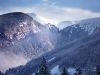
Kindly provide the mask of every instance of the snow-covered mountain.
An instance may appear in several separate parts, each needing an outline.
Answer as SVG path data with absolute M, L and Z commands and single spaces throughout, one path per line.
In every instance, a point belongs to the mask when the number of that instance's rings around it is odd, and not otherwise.
M 58 28 L 54 25 L 49 23 L 45 25 L 46 27 L 46 28 L 55 33 L 58 32 L 59 32 L 59 28 Z
M 70 24 L 70 21 L 68 25 L 70 26 L 67 26 L 67 24 L 65 20 L 65 25 L 68 27 L 65 27 L 64 30 L 68 29 L 66 28 L 69 27 L 76 28 L 76 29 L 80 28 L 85 30 L 84 31 L 88 32 L 88 34 L 91 34 L 96 31 L 94 30 L 98 30 L 100 27 L 100 17 L 96 17 L 98 18 L 92 18 L 79 21 L 74 24 Z M 59 24 L 63 26 L 63 22 L 62 24 Z
M 79 28 L 80 27 L 86 31 L 86 33 L 87 31 L 89 35 L 90 34 L 94 33 L 94 32 L 99 30 L 100 28 L 100 17 L 96 17 L 98 18 L 92 18 L 80 21 L 78 24 L 79 24 Z
M 12 12 L 14 13 L 3 14 L 5 15 L 0 15 L 0 55 L 1 55 L 0 57 L 4 59 L 3 61 L 0 61 L 0 70 L 8 69 L 10 67 L 18 66 L 18 65 L 25 64 L 29 59 L 34 58 L 35 58 L 46 52 L 50 51 L 55 48 L 55 46 L 57 42 L 56 36 L 52 36 L 54 32 L 52 32 L 53 30 L 52 28 L 52 31 L 50 30 L 45 26 L 44 26 L 38 22 L 28 15 L 20 12 Z M 19 62 L 17 65 L 17 61 L 19 61 Z M 53 41 L 54 39 L 55 41 L 55 42 Z M 12 60 L 12 62 L 9 61 Z M 8 65 L 6 64 L 9 63 Z M 7 57 L 9 58 L 6 58 Z
M 97 56 L 100 57 L 99 54 L 96 54 L 97 52 L 100 53 L 98 50 L 99 50 L 99 42 L 100 22 L 100 18 L 94 18 L 90 19 L 82 20 L 74 24 L 71 22 L 67 23 L 67 27 L 59 31 L 59 29 L 55 26 L 49 23 L 44 25 L 43 26 L 41 21 L 41 24 L 39 19 L 38 21 L 37 15 L 33 14 L 29 15 L 19 12 L 12 12 L 14 13 L 3 14 L 5 15 L 0 15 L 0 55 L 1 60 L 2 58 L 5 60 L 1 61 L 0 62 L 0 70 L 4 70 L 9 68 L 25 64 L 28 61 L 33 58 L 33 60 L 28 63 L 24 66 L 21 66 L 15 69 L 14 71 L 15 73 L 11 75 L 20 75 L 20 70 L 22 74 L 23 75 L 25 75 L 34 73 L 37 69 L 38 65 L 41 61 L 40 62 L 41 58 L 39 56 L 44 55 L 48 61 L 50 66 L 51 71 L 53 71 L 52 69 L 58 68 L 57 64 L 60 67 L 67 66 L 65 67 L 73 66 L 74 63 L 77 66 L 82 64 L 85 68 L 87 64 L 88 63 L 91 63 L 89 64 L 93 66 L 92 67 L 96 66 L 97 63 L 95 61 L 99 62 Z M 94 54 L 90 56 L 88 56 L 90 52 L 91 55 L 93 50 L 94 51 Z M 9 73 L 13 73 L 13 72 L 8 70 L 6 73 L 8 74 Z M 93 56 L 93 61 L 92 63 L 91 60 L 88 60 L 89 59 L 92 59 Z M 64 24 L 65 27 L 66 23 L 66 21 Z M 68 60 L 69 61 L 64 61 L 64 60 Z M 91 49 L 95 49 L 95 52 L 94 50 Z M 48 53 L 47 54 L 43 54 L 46 53 Z M 19 62 L 19 63 L 17 62 L 18 60 Z M 84 63 L 85 65 L 85 66 L 83 65 Z M 82 61 L 80 60 L 83 59 Z M 79 61 L 81 62 L 76 62 Z M 79 58 L 78 56 L 79 54 Z M 88 61 L 87 63 L 87 59 Z M 71 25 L 72 24 L 74 25 Z M 52 52 L 49 52 L 50 51 Z M 76 57 L 78 58 L 75 58 Z M 36 58 L 38 59 L 35 59 Z M 65 64 L 66 63 L 68 64 Z M 93 64 L 95 65 L 92 65 Z M 19 72 L 16 72 L 17 71 Z
M 58 22 L 57 27 L 61 30 L 67 27 L 76 23 L 77 22 L 69 21 L 64 21 L 59 23 Z
M 100 18 L 98 17 L 99 18 L 94 18 L 82 20 L 78 22 L 76 22 L 78 23 L 67 27 L 62 30 L 60 30 L 61 36 L 62 36 L 62 40 L 61 40 L 64 45 L 66 42 L 67 41 L 67 42 L 70 41 L 74 40 L 85 37 L 85 36 L 90 35 L 99 31 L 100 29 Z M 64 42 L 63 40 L 64 38 Z M 65 41 L 65 40 L 66 40 L 66 41 Z
M 82 70 L 83 75 L 88 75 L 90 73 L 91 73 L 90 75 L 95 75 L 95 73 L 94 68 L 99 65 L 100 65 L 100 59 L 99 61 L 100 57 L 100 32 L 97 33 L 95 33 L 91 35 L 89 35 L 81 39 L 79 39 L 75 41 L 68 43 L 70 44 L 65 44 L 63 47 L 50 52 L 45 54 L 46 55 L 43 55 L 46 59 L 48 63 L 48 66 L 52 73 L 59 73 L 63 67 L 66 67 L 69 71 L 72 66 L 73 69 L 73 71 L 75 67 L 80 67 Z M 36 72 L 37 72 L 38 68 L 41 63 L 42 56 L 36 59 L 34 59 L 28 63 L 24 66 L 14 69 L 14 71 L 9 70 L 5 73 L 8 75 L 10 74 L 17 75 L 27 75 L 31 74 L 30 75 Z M 18 71 L 18 69 L 19 68 L 21 68 L 19 70 L 21 71 Z
M 86 29 L 84 30 L 89 32 L 90 35 L 94 30 L 96 30 L 94 29 L 99 27 L 100 29 L 100 17 L 95 17 L 97 18 L 91 18 L 78 21 L 65 21 L 61 22 L 57 25 L 60 30 L 64 30 L 62 29 L 66 28 L 70 26 L 72 26 L 76 27 L 76 25 L 80 25 L 78 26 L 82 28 L 82 29 Z

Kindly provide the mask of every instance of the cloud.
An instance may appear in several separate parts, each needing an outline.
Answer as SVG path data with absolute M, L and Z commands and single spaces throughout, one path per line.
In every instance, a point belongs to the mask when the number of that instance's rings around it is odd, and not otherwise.
M 74 8 L 65 7 L 61 7 L 53 5 L 43 5 L 41 9 L 41 6 L 38 6 L 34 8 L 34 12 L 39 15 L 51 20 L 52 22 L 52 23 L 56 24 L 61 21 L 66 21 L 64 20 L 69 21 L 78 20 L 90 18 L 96 17 L 100 17 L 100 13 L 98 13 L 87 10 Z
M 25 7 L 15 7 L 11 8 L 13 7 L 9 8 L 10 12 L 15 11 L 19 11 L 29 13 L 33 13 L 31 12 L 35 13 L 40 16 L 44 18 L 44 19 L 48 19 L 46 21 L 51 23 L 56 24 L 62 21 L 71 21 L 75 20 L 73 21 L 80 20 L 90 18 L 96 17 L 100 17 L 100 13 L 98 12 L 99 13 L 88 10 L 81 9 L 77 8 L 63 7 L 57 6 L 53 4 L 49 4 L 45 3 L 46 4 L 32 6 L 28 7 L 23 8 Z
M 0 71 L 4 72 L 10 68 L 19 66 L 20 65 L 25 65 L 26 64 L 28 60 L 24 57 L 21 55 L 17 55 L 13 54 L 10 52 L 11 53 L 6 53 L 0 52 L 0 59 L 3 59 L 2 61 L 0 60 Z

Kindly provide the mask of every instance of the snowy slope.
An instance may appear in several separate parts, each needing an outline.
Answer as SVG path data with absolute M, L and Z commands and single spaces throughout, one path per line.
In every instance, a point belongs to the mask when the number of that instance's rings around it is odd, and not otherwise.
M 92 18 L 79 21 L 72 25 L 71 26 L 69 22 L 69 26 L 68 26 L 62 30 L 65 30 L 69 28 L 69 27 L 73 27 L 75 29 L 76 28 L 77 29 L 81 28 L 79 29 L 83 30 L 89 34 L 95 33 L 94 32 L 99 30 L 100 28 L 100 17 L 96 17 L 98 18 Z M 71 33 L 73 30 L 70 30 Z M 66 22 L 65 25 L 67 25 Z M 63 24 L 62 23 L 62 25 L 63 25 Z
M 22 65 L 24 64 L 32 58 L 35 58 L 46 52 L 53 50 L 57 42 L 57 40 L 55 34 L 52 34 L 55 32 L 50 32 L 52 31 L 44 26 L 35 20 L 30 16 L 21 12 L 12 12 L 14 13 L 3 14 L 5 15 L 0 15 L 0 55 L 2 55 L 4 59 L 4 61 L 0 61 L 0 70 L 5 71 L 5 69 L 7 69 L 11 67 L 15 67 L 16 65 L 19 66 L 17 65 Z M 14 61 L 12 62 L 8 61 L 10 60 Z M 16 62 L 19 61 L 19 63 Z M 10 64 L 5 64 L 8 63 Z M 52 30 L 53 31 L 53 28 Z M 6 58 L 7 57 L 9 58 Z M 2 66 L 3 65 L 5 66 Z
M 46 28 L 50 30 L 50 31 L 54 33 L 58 33 L 59 32 L 59 28 L 58 28 L 54 25 L 50 23 L 46 24 L 45 23 Z
M 61 30 L 71 26 L 74 26 L 76 29 L 78 24 L 79 26 L 80 27 L 86 31 L 90 34 L 92 34 L 95 30 L 96 28 L 100 28 L 100 17 L 95 17 L 97 18 L 91 18 L 83 20 L 77 21 L 65 21 L 58 24 L 58 28 Z
M 71 25 L 75 24 L 75 22 L 69 21 L 64 21 L 59 23 L 58 22 L 57 27 L 61 30 Z
M 55 66 L 55 67 L 51 69 L 51 74 L 54 75 L 59 75 L 60 73 L 59 65 Z
M 61 30 L 60 31 L 62 37 L 61 37 L 59 41 L 60 41 L 61 45 L 59 46 L 63 45 L 69 41 L 73 41 L 77 39 L 82 38 L 88 35 L 91 35 L 99 31 L 100 31 L 100 18 L 98 17 L 99 18 L 95 18 L 87 19 L 79 21 L 75 24 L 67 27 Z M 63 41 L 63 39 L 64 39 L 64 40 Z
M 77 40 L 69 43 L 70 44 L 67 44 L 61 48 L 54 51 L 52 51 L 42 56 L 44 56 L 45 56 L 47 60 L 53 59 L 54 56 L 54 60 L 53 60 L 49 62 L 48 61 L 48 66 L 50 70 L 51 68 L 52 73 L 57 72 L 58 72 L 58 66 L 56 65 L 60 65 L 59 66 L 60 71 L 63 67 L 66 67 L 67 68 L 69 72 L 74 73 L 75 71 L 73 67 L 81 67 L 82 69 L 86 68 L 84 69 L 88 68 L 91 69 L 91 72 L 95 66 L 100 64 L 99 61 L 100 63 L 100 49 L 99 51 L 100 47 L 100 33 L 96 33 L 91 35 L 90 35 L 82 39 Z M 26 72 L 29 74 L 32 74 L 32 72 L 34 73 L 38 68 L 38 66 L 41 62 L 42 55 L 41 57 L 38 57 L 40 58 L 34 60 L 34 59 L 28 63 L 26 64 L 28 65 L 24 66 L 22 70 L 21 70 L 23 74 L 27 75 Z M 18 74 L 12 74 L 14 75 L 18 75 L 21 73 L 16 73 Z M 88 70 L 87 72 L 89 72 Z
M 73 24 L 69 22 L 66 24 L 70 25 L 69 24 L 72 26 L 69 26 L 59 31 L 59 29 L 53 25 L 52 24 L 48 24 L 45 26 L 42 25 L 35 14 L 32 14 L 33 18 L 26 14 L 20 13 L 10 13 L 10 16 L 9 14 L 0 16 L 0 50 L 1 52 L 5 52 L 5 55 L 7 55 L 11 57 L 14 57 L 9 55 L 9 54 L 14 53 L 15 58 L 9 60 L 14 60 L 16 61 L 16 59 L 20 61 L 18 58 L 22 57 L 20 58 L 28 59 L 33 58 L 33 60 L 28 63 L 23 67 L 20 69 L 24 75 L 28 73 L 30 74 L 34 73 L 37 69 L 40 62 L 41 57 L 39 57 L 41 55 L 47 52 L 49 53 L 46 54 L 44 55 L 49 63 L 50 67 L 50 69 L 54 69 L 52 71 L 54 72 L 55 69 L 59 69 L 58 68 L 57 64 L 61 68 L 65 66 L 67 67 L 72 66 L 75 64 L 78 66 L 79 66 L 82 64 L 86 64 L 85 67 L 89 64 L 94 67 L 92 64 L 99 64 L 95 62 L 95 61 L 99 62 L 98 57 L 100 57 L 99 54 L 95 54 L 98 53 L 100 53 L 99 51 L 100 41 L 100 36 L 97 34 L 96 33 L 100 31 L 100 18 L 96 18 L 88 19 L 80 21 L 76 24 L 72 25 L 70 24 Z M 90 59 L 88 63 L 87 60 L 91 58 L 92 59 L 93 57 L 93 61 L 92 63 Z M 91 55 L 91 56 L 87 56 L 89 52 Z M 1 61 L 0 65 L 2 65 L 4 63 Z M 21 62 L 25 61 L 25 64 L 27 60 L 24 60 Z M 40 58 L 38 58 L 34 60 L 37 56 L 38 57 Z M 66 21 L 64 24 L 65 27 L 66 23 Z M 19 73 L 17 74 L 17 73 L 15 74 L 20 75 Z M 92 56 L 92 54 L 93 53 L 94 56 Z M 20 57 L 16 57 L 16 55 L 18 56 Z M 51 51 L 52 52 L 49 52 L 47 51 Z M 8 62 L 11 64 L 13 63 Z M 19 70 L 19 67 L 18 69 L 15 70 Z M 55 51 L 52 51 L 53 49 Z M 4 59 L 8 60 L 5 58 L 4 58 Z M 16 62 L 15 64 L 13 65 L 17 64 Z M 8 69 L 10 67 L 9 65 Z M 82 61 L 80 60 L 83 59 Z M 66 60 L 68 61 L 63 61 Z M 19 64 L 21 65 L 20 62 Z M 8 72 L 10 73 L 9 70 Z M 95 52 L 94 50 L 95 48 Z M 5 62 L 7 62 L 6 60 Z M 28 68 L 28 72 L 27 70 Z M 78 56 L 79 55 L 81 56 Z M 80 62 L 77 62 L 78 61 Z M 86 63 L 87 62 L 87 65 Z
M 75 68 L 71 67 L 67 69 L 69 70 L 68 71 L 70 75 L 75 75 L 76 71 Z
M 98 17 L 99 18 L 95 18 L 83 20 L 78 23 L 80 27 L 86 31 L 90 34 L 91 34 L 97 30 L 100 29 L 100 18 Z

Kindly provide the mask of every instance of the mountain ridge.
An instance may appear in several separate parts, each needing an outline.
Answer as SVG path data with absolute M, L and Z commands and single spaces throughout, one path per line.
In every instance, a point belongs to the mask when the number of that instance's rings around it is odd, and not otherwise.
M 3 52 L 4 52 L 5 56 L 9 56 L 9 54 L 11 54 L 10 59 L 15 56 L 15 58 L 12 58 L 12 60 L 20 60 L 18 61 L 22 60 L 26 62 L 32 59 L 32 58 L 34 59 L 41 56 L 42 54 L 47 53 L 46 58 L 47 56 L 49 61 L 54 61 L 58 60 L 54 63 L 59 63 L 63 61 L 64 60 L 58 61 L 59 58 L 60 60 L 64 54 L 66 58 L 63 58 L 65 59 L 67 58 L 69 60 L 68 58 L 72 58 L 74 59 L 70 61 L 73 63 L 73 60 L 80 60 L 80 57 L 79 59 L 73 58 L 78 55 L 79 55 L 79 53 L 83 55 L 82 58 L 84 55 L 86 55 L 81 53 L 81 50 L 85 53 L 85 52 L 83 49 L 86 49 L 88 49 L 87 46 L 89 44 L 91 48 L 90 49 L 95 47 L 95 42 L 98 42 L 99 40 L 99 35 L 95 34 L 100 32 L 99 26 L 98 26 L 100 22 L 96 22 L 99 21 L 100 21 L 100 18 L 96 18 L 96 20 L 92 19 L 84 20 L 78 23 L 67 27 L 61 30 L 60 30 L 55 26 L 51 24 L 43 25 L 36 20 L 34 20 L 34 17 L 32 17 L 29 15 L 18 12 L 12 12 L 14 13 L 10 13 L 2 15 L 1 15 L 3 18 L 4 19 L 0 18 L 0 51 Z M 10 64 L 11 64 L 10 61 L 8 62 L 9 59 L 4 59 Z M 87 54 L 91 52 L 92 51 L 88 50 L 89 52 L 86 51 Z M 99 43 L 96 44 L 97 48 L 99 49 L 98 47 Z M 34 64 L 39 64 L 36 62 L 34 62 Z M 22 70 L 19 68 L 15 70 Z M 71 52 L 73 55 L 74 56 L 70 55 L 70 54 Z M 87 26 L 89 26 L 89 32 Z M 92 48 L 92 42 L 94 45 Z M 55 56 L 50 55 L 51 53 Z M 14 65 L 18 63 L 16 62 L 15 62 Z M 84 41 L 80 39 L 85 39 Z M 61 56 L 59 52 L 63 53 L 61 54 Z M 58 58 L 55 57 L 56 54 Z M 80 49 L 81 47 L 84 48 L 82 49 Z M 71 63 L 66 62 L 68 63 L 67 65 Z M 10 73 L 8 70 L 7 73 Z M 90 26 L 95 25 L 92 27 Z M 99 52 L 98 50 L 95 51 Z M 74 51 L 76 54 L 73 53 Z M 38 63 L 40 60 L 39 58 Z M 90 42 L 88 41 L 89 39 L 90 41 Z M 65 50 L 68 49 L 68 51 Z M 16 57 L 17 54 L 18 57 Z M 0 62 L 1 64 L 2 62 L 2 61 Z M 30 63 L 29 63 L 30 65 L 32 64 Z M 11 66 L 7 67 L 10 68 L 10 67 Z M 30 69 L 30 68 L 27 69 L 31 70 Z M 93 39 L 94 41 L 91 40 Z M 21 58 L 23 59 L 19 59 L 20 58 Z M 83 59 L 86 60 L 88 59 Z M 53 63 L 52 64 L 54 67 Z M 20 67 L 23 68 L 22 66 Z M 95 26 L 96 24 L 96 28 Z M 72 45 L 72 49 L 71 47 Z M 13 54 L 14 56 L 12 56 Z M 34 61 L 33 59 L 32 61 Z M 19 64 L 21 65 L 23 64 Z M 63 65 L 62 63 L 61 65 Z M 28 65 L 26 66 L 28 67 Z M 94 38 L 95 37 L 97 38 Z M 76 49 L 73 49 L 74 48 Z M 66 56 L 67 55 L 69 56 Z M 27 60 L 24 60 L 25 59 Z
M 56 66 L 57 66 L 58 64 L 60 69 L 66 66 L 67 68 L 71 67 L 75 68 L 73 67 L 81 67 L 83 69 L 89 68 L 92 69 L 98 65 L 99 65 L 100 59 L 99 61 L 100 55 L 99 56 L 100 50 L 99 52 L 100 47 L 99 49 L 100 43 L 100 33 L 99 32 L 92 35 L 90 35 L 84 38 L 77 40 L 79 41 L 73 42 L 71 42 L 68 46 L 67 44 L 62 48 L 58 50 L 55 51 L 55 50 L 51 52 L 49 52 L 46 54 L 36 59 L 34 59 L 28 63 L 27 62 L 26 66 L 22 67 L 22 73 L 17 72 L 17 74 L 15 71 L 14 75 L 20 75 L 18 74 L 25 75 L 26 75 L 34 73 L 38 68 L 38 66 L 41 62 L 41 58 L 44 56 L 48 62 L 49 68 L 50 69 L 51 69 Z M 83 72 L 86 74 L 90 71 L 86 71 L 88 72 Z M 49 61 L 51 59 L 53 60 Z M 89 66 L 86 65 L 90 64 L 89 65 Z M 80 43 L 81 41 L 81 45 Z M 60 53 L 60 57 L 59 55 Z M 53 59 L 51 58 L 55 58 Z M 94 75 L 94 73 L 92 74 Z M 97 36 L 99 37 L 96 37 Z M 36 65 L 33 65 L 34 64 Z
M 24 13 L 18 12 L 14 12 L 6 14 L 0 16 L 0 34 L 1 32 L 0 37 L 0 53 L 4 52 L 3 53 L 4 61 L 1 61 L 0 64 L 3 65 L 7 65 L 2 67 L 8 67 L 9 68 L 12 63 L 13 66 L 17 64 L 16 60 L 18 60 L 20 65 L 21 65 L 23 61 L 27 62 L 28 61 L 32 58 L 35 58 L 39 56 L 45 52 L 47 52 L 53 49 L 54 47 L 57 42 L 56 40 L 56 36 L 52 36 L 51 34 L 55 33 L 53 32 L 45 27 L 45 26 L 41 24 L 35 20 L 30 16 Z M 13 61 L 11 64 L 9 60 L 12 59 Z M 8 65 L 4 64 L 1 63 L 5 63 L 8 62 L 9 63 Z M 10 57 L 9 58 L 9 59 L 6 59 L 6 56 Z M 53 41 L 55 38 L 55 42 Z M 50 38 L 51 37 L 53 38 Z M 20 59 L 21 58 L 23 59 Z M 3 66 L 0 66 L 1 67 Z

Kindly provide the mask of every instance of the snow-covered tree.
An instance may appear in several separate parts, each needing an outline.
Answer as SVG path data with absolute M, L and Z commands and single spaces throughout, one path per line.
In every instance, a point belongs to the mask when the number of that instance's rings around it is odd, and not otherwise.
M 42 63 L 39 70 L 38 75 L 51 75 L 49 69 L 48 69 L 46 60 L 43 56 Z
M 36 75 L 38 75 L 37 71 L 35 74 Z
M 64 68 L 62 73 L 60 74 L 63 75 L 69 75 L 66 69 Z
M 0 75 L 4 75 L 5 74 L 0 71 Z
M 100 67 L 98 66 L 97 65 L 96 70 L 97 75 L 100 75 Z
M 76 71 L 75 75 L 82 75 L 82 70 L 80 68 L 80 67 L 76 69 Z

